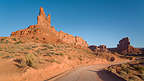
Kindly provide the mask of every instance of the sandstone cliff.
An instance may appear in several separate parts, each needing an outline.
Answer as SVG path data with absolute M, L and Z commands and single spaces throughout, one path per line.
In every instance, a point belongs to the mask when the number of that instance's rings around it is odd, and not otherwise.
M 46 15 L 43 8 L 41 6 L 40 8 L 40 12 L 38 17 L 37 18 L 37 23 L 36 25 L 32 25 L 25 29 L 14 32 L 12 32 L 11 37 L 16 37 L 20 38 L 23 42 L 40 42 L 44 43 L 53 42 L 58 42 L 65 43 L 77 46 L 84 47 L 88 47 L 88 46 L 87 42 L 80 37 L 76 36 L 73 36 L 69 34 L 62 32 L 64 31 L 59 31 L 59 32 L 55 30 L 56 29 L 52 26 L 51 25 L 51 17 L 50 15 L 46 16 Z

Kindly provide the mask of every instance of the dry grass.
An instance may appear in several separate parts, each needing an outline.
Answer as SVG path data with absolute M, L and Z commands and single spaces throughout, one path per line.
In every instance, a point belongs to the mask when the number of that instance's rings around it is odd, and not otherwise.
M 37 57 L 33 54 L 27 54 L 25 57 L 16 59 L 16 60 L 14 61 L 18 63 L 16 65 L 21 68 L 24 68 L 28 66 L 34 68 L 36 68 L 36 66 L 38 62 L 38 61 Z
M 118 65 L 109 67 L 108 70 L 114 73 L 128 81 L 144 81 L 144 70 L 143 61 L 139 60 L 141 61 L 137 61 L 130 63 Z

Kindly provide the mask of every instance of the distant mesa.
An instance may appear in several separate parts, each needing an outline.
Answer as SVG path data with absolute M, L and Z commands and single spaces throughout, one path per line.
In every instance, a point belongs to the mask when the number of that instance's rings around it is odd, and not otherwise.
M 43 8 L 41 6 L 40 9 L 39 16 L 37 18 L 37 23 L 36 25 L 32 25 L 25 29 L 14 32 L 12 32 L 10 37 L 17 37 L 24 42 L 34 42 L 49 43 L 49 42 L 54 43 L 65 43 L 77 46 L 84 47 L 88 47 L 88 46 L 87 42 L 80 37 L 76 36 L 73 36 L 69 34 L 62 32 L 64 31 L 59 31 L 59 32 L 55 30 L 56 29 L 52 26 L 51 25 L 51 16 L 49 13 L 47 17 L 46 15 Z

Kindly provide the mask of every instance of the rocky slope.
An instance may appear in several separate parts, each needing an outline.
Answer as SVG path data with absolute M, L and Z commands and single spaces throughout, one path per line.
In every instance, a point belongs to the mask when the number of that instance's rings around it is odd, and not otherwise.
M 142 59 L 132 62 L 124 64 L 116 65 L 108 67 L 107 70 L 119 76 L 120 77 L 121 77 L 127 81 L 144 81 L 144 60 Z
M 43 8 L 41 6 L 40 8 L 40 12 L 38 17 L 37 18 L 37 23 L 36 25 L 32 25 L 25 29 L 14 32 L 12 32 L 11 37 L 15 37 L 19 38 L 24 42 L 32 41 L 37 42 L 41 42 L 46 43 L 50 42 L 53 43 L 51 42 L 58 43 L 66 43 L 72 45 L 83 47 L 87 47 L 88 46 L 87 42 L 80 37 L 76 36 L 73 36 L 69 34 L 62 32 L 64 31 L 59 31 L 59 32 L 55 30 L 56 29 L 52 26 L 51 25 L 51 17 L 50 15 L 46 16 Z

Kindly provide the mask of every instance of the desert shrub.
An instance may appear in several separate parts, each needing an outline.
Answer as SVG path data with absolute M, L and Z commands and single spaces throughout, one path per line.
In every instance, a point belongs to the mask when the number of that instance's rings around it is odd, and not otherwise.
M 62 56 L 65 54 L 61 53 L 57 53 L 53 52 L 49 52 L 45 54 L 48 56 L 57 55 Z
M 17 41 L 19 42 L 15 42 L 15 44 L 20 44 L 24 42 L 21 41 Z
M 48 51 L 47 56 L 50 56 L 55 55 L 55 52 L 49 52 Z
M 60 62 L 55 59 L 49 59 L 51 60 L 47 60 L 48 62 L 53 63 L 55 62 L 56 63 L 60 64 Z
M 54 52 L 50 52 L 45 54 L 47 55 L 45 56 L 52 56 L 52 53 Z
M 55 53 L 55 55 L 58 55 L 63 56 L 65 54 L 61 53 Z
M 20 67 L 18 68 L 23 68 L 27 66 L 25 58 L 19 58 L 15 60 L 13 60 L 19 64 L 16 64 L 16 66 Z
M 17 65 L 18 67 L 23 68 L 27 66 L 35 68 L 37 63 L 37 59 L 35 55 L 33 54 L 27 54 L 24 58 L 20 58 L 15 60 L 18 64 Z
M 7 59 L 12 58 L 14 57 L 9 55 L 7 56 L 2 57 L 2 58 Z
M 28 54 L 28 52 L 24 52 L 24 54 Z
M 33 45 L 32 48 L 37 48 L 39 46 Z
M 55 62 L 57 61 L 54 59 L 48 61 L 52 63 Z
M 109 67 L 105 69 L 107 70 L 114 73 L 116 72 L 116 69 L 112 68 L 114 67 L 112 66 Z
M 144 80 L 144 75 L 142 74 L 138 76 L 143 80 Z
M 137 65 L 133 65 L 134 68 L 139 71 L 144 71 L 144 66 Z
M 128 74 L 124 71 L 120 71 L 119 74 L 122 76 L 126 76 Z
M 139 77 L 134 75 L 131 77 L 130 76 L 128 81 L 139 81 Z
M 47 48 L 43 48 L 40 50 L 49 50 Z
M 122 70 L 128 74 L 130 73 L 130 70 L 127 68 L 122 68 Z
M 121 64 L 121 66 L 120 64 L 121 68 L 127 68 L 127 64 Z
M 36 66 L 36 62 L 37 60 L 35 55 L 31 54 L 27 54 L 25 58 L 26 60 L 26 64 L 30 67 L 35 67 Z
M 79 56 L 78 58 L 81 62 L 83 60 L 82 56 Z
M 41 46 L 48 48 L 49 49 L 53 49 L 53 46 L 46 44 L 45 44 Z
M 39 40 L 39 38 L 36 38 L 36 40 Z
M 16 41 L 16 38 L 12 38 L 13 41 Z
M 115 59 L 116 58 L 112 57 L 110 59 L 111 62 L 115 61 Z

